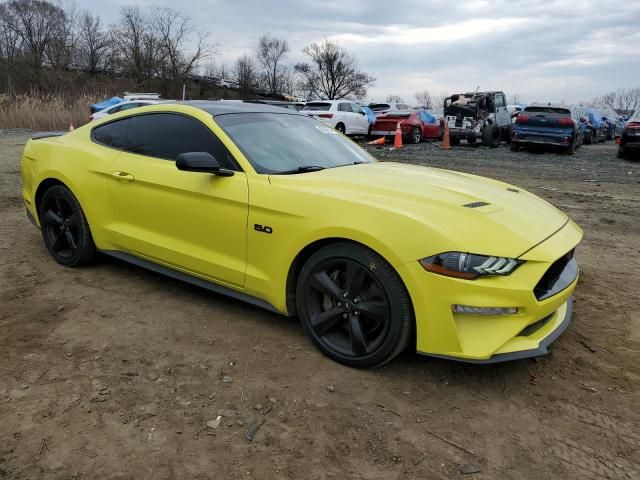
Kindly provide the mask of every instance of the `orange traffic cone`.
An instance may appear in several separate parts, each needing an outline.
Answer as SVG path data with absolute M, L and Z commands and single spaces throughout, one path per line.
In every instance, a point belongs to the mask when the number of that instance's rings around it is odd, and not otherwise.
M 451 149 L 449 127 L 447 122 L 445 122 L 444 127 L 444 132 L 442 141 L 440 147 L 442 149 Z
M 369 142 L 366 144 L 373 145 L 385 145 L 386 137 L 384 136 L 380 138 Z
M 402 133 L 400 125 L 400 122 L 398 122 L 395 134 L 394 143 L 394 148 L 402 148 L 403 146 L 402 137 Z
M 70 123 L 69 129 L 70 133 L 72 131 L 74 131 L 74 127 L 72 123 Z

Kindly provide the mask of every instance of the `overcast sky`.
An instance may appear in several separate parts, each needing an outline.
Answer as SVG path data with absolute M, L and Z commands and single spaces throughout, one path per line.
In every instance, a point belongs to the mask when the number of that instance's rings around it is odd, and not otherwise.
M 305 45 L 326 37 L 337 40 L 358 58 L 360 68 L 377 79 L 369 94 L 369 100 L 378 100 L 393 92 L 413 103 L 415 91 L 427 88 L 433 93 L 491 89 L 502 90 L 509 96 L 517 92 L 522 101 L 559 101 L 574 102 L 588 99 L 618 88 L 640 86 L 640 0 L 592 1 L 559 1 L 375 0 L 186 0 L 179 2 L 172 0 L 77 0 L 77 6 L 100 14 L 105 23 L 117 22 L 120 6 L 136 4 L 142 7 L 157 5 L 178 9 L 193 19 L 196 26 L 209 32 L 211 41 L 219 45 L 216 63 L 231 65 L 239 54 L 253 51 L 259 34 L 268 33 L 288 39 L 291 49 L 288 61 L 292 63 L 305 59 L 301 51 Z

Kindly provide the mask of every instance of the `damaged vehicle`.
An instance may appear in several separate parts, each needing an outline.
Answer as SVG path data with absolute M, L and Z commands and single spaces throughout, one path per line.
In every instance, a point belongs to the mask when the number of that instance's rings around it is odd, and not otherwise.
M 493 148 L 498 147 L 502 139 L 509 142 L 511 137 L 511 115 L 507 108 L 504 92 L 498 91 L 476 92 L 451 95 L 444 100 L 444 115 L 450 131 L 450 142 L 452 146 L 458 145 L 461 139 L 465 139 L 471 145 L 480 139 L 485 146 Z

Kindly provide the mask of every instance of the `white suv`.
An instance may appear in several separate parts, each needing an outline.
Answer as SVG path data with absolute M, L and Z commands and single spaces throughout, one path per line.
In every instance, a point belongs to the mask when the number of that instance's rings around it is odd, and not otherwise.
M 94 113 L 89 117 L 89 121 L 93 121 L 103 117 L 117 113 L 126 110 L 143 106 L 156 104 L 168 102 L 165 100 L 139 99 L 141 100 L 137 100 L 125 101 L 115 105 Z
M 356 103 L 345 100 L 324 100 L 307 102 L 301 111 L 321 121 L 327 125 L 347 135 L 352 135 L 367 134 L 369 127 L 368 119 L 366 114 Z

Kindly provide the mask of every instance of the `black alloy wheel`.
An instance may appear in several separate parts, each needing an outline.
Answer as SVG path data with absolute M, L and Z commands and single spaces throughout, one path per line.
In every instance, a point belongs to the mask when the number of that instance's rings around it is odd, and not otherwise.
M 76 198 L 65 186 L 56 185 L 45 192 L 40 204 L 39 215 L 44 242 L 49 252 L 58 263 L 73 267 L 88 263 L 92 258 L 95 252 L 95 248 L 86 218 Z
M 408 296 L 395 270 L 378 254 L 358 245 L 342 243 L 328 246 L 315 253 L 303 267 L 298 280 L 296 299 L 298 313 L 306 333 L 323 353 L 337 361 L 355 367 L 369 367 L 383 364 L 392 359 L 406 347 L 408 341 L 412 316 Z

